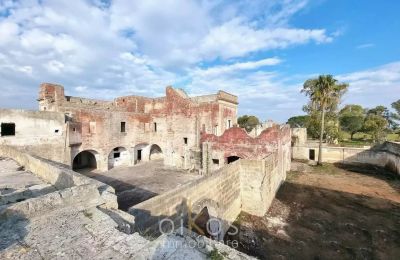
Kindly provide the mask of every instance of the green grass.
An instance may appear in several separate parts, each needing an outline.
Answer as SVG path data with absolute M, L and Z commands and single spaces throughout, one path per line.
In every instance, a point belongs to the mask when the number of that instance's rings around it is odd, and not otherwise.
M 210 253 L 209 258 L 212 260 L 223 260 L 224 258 L 222 254 L 221 255 L 215 247 Z
M 353 135 L 353 140 L 350 140 L 350 134 L 346 132 L 341 132 L 342 138 L 339 142 L 339 145 L 342 146 L 361 147 L 366 146 L 373 145 L 372 135 L 365 133 L 357 133 Z M 386 139 L 389 141 L 400 141 L 400 136 L 399 134 L 395 134 L 391 133 L 393 134 L 387 134 Z

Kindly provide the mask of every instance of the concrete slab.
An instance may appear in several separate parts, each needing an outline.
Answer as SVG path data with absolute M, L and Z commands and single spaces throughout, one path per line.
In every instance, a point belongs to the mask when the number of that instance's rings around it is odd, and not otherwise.
M 200 175 L 190 174 L 187 171 L 168 166 L 164 166 L 162 160 L 156 160 L 154 161 L 146 162 L 130 167 L 124 167 L 114 168 L 106 172 L 90 171 L 84 169 L 78 172 L 107 184 L 113 187 L 116 191 L 118 198 L 119 208 L 125 210 L 132 206 L 155 196 L 166 192 L 201 177 Z

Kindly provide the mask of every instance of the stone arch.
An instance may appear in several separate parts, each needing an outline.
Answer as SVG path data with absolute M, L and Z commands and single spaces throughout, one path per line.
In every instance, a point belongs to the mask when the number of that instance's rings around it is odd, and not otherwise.
M 121 166 L 129 166 L 130 162 L 130 155 L 128 149 L 122 146 L 119 146 L 112 149 L 108 156 L 108 169 L 110 169 Z
M 149 159 L 152 160 L 156 160 L 163 159 L 164 157 L 163 152 L 160 146 L 156 144 L 152 144 L 150 148 Z
M 72 167 L 73 170 L 82 170 L 84 169 L 89 170 L 93 170 L 98 168 L 98 163 L 96 158 L 98 157 L 98 152 L 94 150 L 83 150 L 76 155 L 73 160 Z
M 222 213 L 218 203 L 211 199 L 204 199 L 193 204 L 191 213 L 195 224 L 197 228 L 193 228 L 194 231 L 213 239 L 219 240 L 222 239 L 225 233 L 224 229 L 225 225 L 224 221 L 222 218 Z M 201 230 L 197 230 L 198 227 Z

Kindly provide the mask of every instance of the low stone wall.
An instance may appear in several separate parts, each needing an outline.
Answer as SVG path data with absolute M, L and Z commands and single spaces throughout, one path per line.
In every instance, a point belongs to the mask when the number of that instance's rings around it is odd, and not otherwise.
M 74 205 L 93 206 L 103 205 L 110 208 L 118 208 L 117 198 L 113 188 L 96 180 L 89 178 L 71 170 L 62 165 L 24 152 L 9 146 L 0 146 L 0 156 L 14 159 L 27 170 L 38 176 L 46 182 L 53 185 L 58 190 L 39 197 L 28 199 L 24 201 L 8 205 L 4 205 L 0 207 L 0 219 L 9 217 L 15 215 L 30 217 L 62 207 Z
M 91 179 L 69 169 L 61 164 L 24 152 L 14 147 L 8 146 L 0 146 L 0 156 L 12 158 L 25 168 L 41 178 L 47 182 L 53 185 L 58 189 L 68 188 L 72 187 L 92 183 L 96 180 Z M 99 185 L 102 183 L 96 181 Z
M 278 163 L 278 157 L 279 151 L 269 156 L 264 160 L 251 160 L 241 159 L 230 164 L 220 169 L 211 175 L 207 176 L 145 201 L 130 208 L 128 212 L 135 216 L 135 224 L 137 230 L 147 234 L 155 236 L 159 235 L 159 226 L 163 219 L 170 219 L 174 224 L 174 229 L 187 224 L 188 218 L 196 216 L 206 206 L 211 217 L 216 218 L 222 221 L 223 225 L 222 230 L 218 238 L 222 238 L 232 222 L 234 221 L 242 210 L 254 215 L 262 216 L 266 213 L 280 185 L 286 177 L 286 172 L 289 168 L 290 164 Z
M 377 166 L 384 167 L 395 173 L 400 174 L 400 144 L 393 142 L 385 142 L 385 143 L 369 148 L 338 147 L 322 147 L 322 162 L 334 163 L 338 162 L 345 163 L 357 163 L 377 165 Z M 309 154 L 310 150 L 314 150 L 316 161 L 318 157 L 318 148 L 313 144 L 309 144 L 305 144 L 292 147 L 292 158 L 295 159 L 309 160 Z
M 204 207 L 208 208 L 209 212 L 213 212 L 213 217 L 226 221 L 230 223 L 234 221 L 241 210 L 240 162 L 236 162 L 216 172 L 216 174 L 199 179 L 143 202 L 130 208 L 128 212 L 135 216 L 135 223 L 137 230 L 146 233 L 151 233 L 158 235 L 158 228 L 160 221 L 166 218 L 171 219 L 174 223 L 176 228 L 180 227 L 181 221 L 186 222 L 188 214 L 198 214 Z

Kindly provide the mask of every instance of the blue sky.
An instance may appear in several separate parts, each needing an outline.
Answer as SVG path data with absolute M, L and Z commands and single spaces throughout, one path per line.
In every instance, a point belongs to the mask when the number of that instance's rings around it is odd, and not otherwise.
M 0 0 L 0 107 L 36 109 L 38 89 L 40 82 L 54 82 L 64 86 L 67 95 L 106 99 L 124 95 L 163 96 L 167 85 L 171 85 L 185 89 L 189 95 L 213 94 L 220 89 L 239 95 L 239 114 L 255 114 L 263 120 L 271 119 L 284 123 L 290 116 L 302 114 L 301 108 L 308 101 L 299 91 L 304 81 L 319 74 L 332 74 L 339 80 L 351 85 L 341 104 L 357 103 L 367 107 L 387 105 L 400 98 L 400 1 L 296 0 L 267 1 L 249 0 L 228 1 L 192 0 L 135 1 L 129 0 L 108 1 L 92 0 L 83 1 L 73 0 L 32 0 L 20 1 Z

